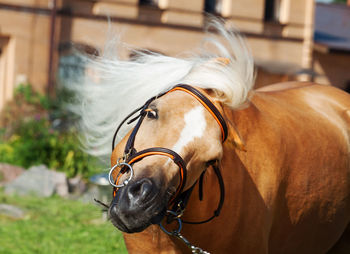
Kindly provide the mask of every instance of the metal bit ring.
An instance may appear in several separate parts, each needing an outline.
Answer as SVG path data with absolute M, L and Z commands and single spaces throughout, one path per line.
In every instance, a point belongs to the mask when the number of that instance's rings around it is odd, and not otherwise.
M 182 228 L 182 222 L 181 220 L 174 211 L 168 210 L 167 209 L 167 213 L 177 217 L 176 218 L 178 223 L 178 229 L 171 232 L 170 232 L 164 228 L 162 224 L 160 222 L 159 225 L 163 232 L 164 232 L 169 235 L 176 235 L 180 233 Z
M 134 172 L 132 166 L 127 163 L 123 162 L 119 163 L 119 162 L 111 168 L 109 172 L 108 181 L 109 179 L 110 184 L 116 188 L 120 188 L 126 186 L 132 178 L 134 174 Z M 122 167 L 120 166 L 126 166 L 128 167 L 130 171 L 130 175 L 128 179 L 127 179 L 121 184 L 115 184 L 112 175 L 113 171 L 118 167 Z

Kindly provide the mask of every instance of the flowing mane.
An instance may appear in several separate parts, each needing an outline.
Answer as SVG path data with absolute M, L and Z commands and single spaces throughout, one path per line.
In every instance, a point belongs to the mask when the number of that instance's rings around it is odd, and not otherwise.
M 207 33 L 200 48 L 198 53 L 185 58 L 170 57 L 155 53 L 146 53 L 137 50 L 138 58 L 132 61 L 126 61 L 119 58 L 117 53 L 126 46 L 118 41 L 109 42 L 103 56 L 91 58 L 83 56 L 89 74 L 84 77 L 82 82 L 70 82 L 68 88 L 73 90 L 76 95 L 75 103 L 70 108 L 81 117 L 79 125 L 84 137 L 82 141 L 85 149 L 91 154 L 98 156 L 110 155 L 112 137 L 117 127 L 127 114 L 143 104 L 149 98 L 167 90 L 179 83 L 184 83 L 202 88 L 215 89 L 218 99 L 231 108 L 236 108 L 246 101 L 249 90 L 253 87 L 255 76 L 253 58 L 242 37 L 236 30 L 227 30 L 221 22 L 215 20 L 208 26 L 215 29 L 216 33 Z M 115 142 L 119 142 L 131 127 L 120 132 Z M 230 60 L 228 65 L 214 59 L 224 57 Z

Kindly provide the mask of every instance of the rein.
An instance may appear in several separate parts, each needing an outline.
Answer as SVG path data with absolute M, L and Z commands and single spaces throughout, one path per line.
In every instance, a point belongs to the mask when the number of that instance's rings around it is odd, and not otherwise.
M 189 85 L 181 84 L 174 87 L 167 92 L 158 95 L 151 98 L 142 106 L 130 113 L 119 125 L 113 137 L 112 146 L 112 151 L 114 150 L 117 134 L 126 121 L 139 111 L 137 116 L 128 121 L 127 125 L 138 120 L 128 139 L 124 150 L 124 154 L 111 169 L 109 173 L 109 180 L 113 188 L 113 197 L 115 197 L 118 189 L 127 185 L 134 175 L 132 165 L 146 157 L 154 155 L 160 155 L 165 156 L 173 160 L 175 164 L 179 167 L 180 182 L 175 193 L 169 201 L 169 206 L 172 206 L 171 210 L 167 210 L 167 222 L 169 223 L 176 219 L 178 223 L 178 229 L 171 232 L 167 231 L 160 223 L 159 225 L 164 232 L 174 236 L 183 241 L 192 251 L 192 253 L 209 253 L 199 248 L 194 246 L 185 238 L 180 234 L 182 223 L 193 224 L 202 224 L 210 221 L 219 215 L 224 202 L 225 191 L 223 179 L 219 168 L 218 161 L 215 160 L 208 163 L 207 168 L 211 165 L 219 181 L 220 191 L 220 200 L 217 208 L 212 216 L 205 220 L 195 222 L 187 221 L 182 221 L 180 218 L 183 214 L 192 192 L 198 181 L 199 187 L 199 199 L 202 200 L 203 194 L 203 180 L 206 170 L 203 171 L 199 179 L 187 190 L 182 192 L 186 183 L 187 171 L 186 165 L 181 156 L 174 151 L 167 148 L 159 147 L 154 147 L 138 151 L 134 148 L 134 143 L 136 135 L 144 119 L 147 114 L 147 110 L 152 101 L 164 95 L 174 91 L 182 91 L 188 93 L 200 102 L 209 112 L 214 118 L 220 127 L 222 134 L 222 143 L 227 139 L 228 132 L 226 123 L 222 115 L 210 99 L 203 95 L 200 91 Z M 122 183 L 118 184 L 119 180 L 123 174 L 130 172 L 129 178 Z M 112 173 L 116 168 L 121 168 L 114 182 Z

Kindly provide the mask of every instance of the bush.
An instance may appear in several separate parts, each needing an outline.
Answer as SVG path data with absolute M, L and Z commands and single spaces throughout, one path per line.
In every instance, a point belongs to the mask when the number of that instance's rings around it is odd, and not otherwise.
M 0 131 L 0 161 L 20 166 L 27 168 L 33 165 L 45 164 L 50 168 L 65 172 L 69 178 L 78 174 L 87 177 L 99 171 L 101 167 L 98 163 L 97 159 L 90 156 L 85 153 L 80 149 L 77 131 L 71 126 L 66 124 L 64 128 L 56 128 L 63 122 L 67 123 L 66 115 L 57 102 L 60 98 L 58 100 L 51 102 L 45 97 L 34 92 L 29 85 L 25 85 L 18 88 L 15 93 L 15 100 L 11 103 L 12 107 L 8 107 L 6 112 L 8 117 L 4 122 L 10 123 L 7 128 Z M 55 115 L 61 117 L 50 120 L 50 115 Z M 25 108 L 31 108 L 29 116 L 28 115 L 28 110 L 22 110 Z M 54 129 L 53 123 L 57 125 Z M 27 116 L 22 115 L 23 111 Z
M 32 88 L 30 84 L 22 84 L 17 87 L 14 92 L 16 98 L 17 97 L 24 98 L 24 102 L 25 102 L 32 105 L 38 105 L 44 109 L 49 110 L 50 108 L 50 101 L 47 96 L 45 96 L 35 92 Z
M 14 99 L 6 105 L 4 109 L 0 115 L 0 135 L 2 135 L 2 138 L 6 138 L 10 137 L 13 133 L 19 126 L 23 122 L 34 118 L 38 115 L 47 117 L 50 107 L 50 103 L 47 97 L 33 91 L 30 85 L 26 84 L 27 85 L 20 85 L 15 89 L 14 94 Z

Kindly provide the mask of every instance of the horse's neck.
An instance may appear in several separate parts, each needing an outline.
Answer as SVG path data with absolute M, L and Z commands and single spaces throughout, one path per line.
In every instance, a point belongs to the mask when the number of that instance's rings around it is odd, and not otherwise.
M 199 200 L 199 184 L 197 183 L 192 193 L 186 211 L 185 209 L 184 219 L 188 221 L 202 221 L 211 217 L 216 209 L 217 209 L 220 197 L 220 187 L 217 176 L 214 171 L 213 168 L 209 167 L 204 174 L 203 187 L 203 201 Z M 248 119 L 258 118 L 259 111 L 253 103 L 247 102 L 245 106 L 240 109 L 235 110 L 225 107 L 224 110 L 224 116 L 228 125 L 234 125 L 234 128 L 238 135 L 243 139 L 244 144 L 250 128 L 254 128 L 254 124 Z M 240 160 L 238 153 L 244 153 L 243 149 L 241 150 L 230 143 L 232 139 L 229 136 L 224 144 L 224 157 L 219 166 L 221 172 L 225 180 L 231 177 L 232 170 L 236 167 Z M 230 189 L 230 183 L 226 183 L 226 189 Z M 229 132 L 229 135 L 233 134 Z
M 147 229 L 140 233 L 127 234 L 125 233 L 123 234 L 126 246 L 129 254 L 150 253 L 183 253 L 187 250 L 186 247 L 178 243 L 176 237 L 171 237 L 166 234 L 162 231 L 158 225 L 150 225 Z
M 220 169 L 224 180 L 225 190 L 225 198 L 223 207 L 219 216 L 214 218 L 211 222 L 198 225 L 184 225 L 183 229 L 183 233 L 191 241 L 206 250 L 216 250 L 220 253 L 225 253 L 230 251 L 225 248 L 225 241 L 231 241 L 233 246 L 251 253 L 258 253 L 249 246 L 245 246 L 240 237 L 243 235 L 255 240 L 258 230 L 254 231 L 247 227 L 249 221 L 257 225 L 262 226 L 264 219 L 268 217 L 265 200 L 262 197 L 266 196 L 259 187 L 262 172 L 258 170 L 256 166 L 252 166 L 252 157 L 249 155 L 256 153 L 252 150 L 257 149 L 254 145 L 255 139 L 259 131 L 256 124 L 261 122 L 259 109 L 251 102 L 247 107 L 235 110 L 225 110 L 226 117 L 235 127 L 244 141 L 249 151 L 240 150 L 231 145 L 227 142 L 224 143 L 224 154 L 220 164 Z M 211 217 L 218 206 L 220 198 L 220 187 L 215 173 L 210 167 L 205 174 L 203 184 L 203 202 L 198 199 L 198 184 L 194 189 L 183 218 L 190 221 L 200 221 Z M 257 240 L 259 248 L 264 249 L 264 239 L 261 237 Z M 212 238 L 212 231 L 221 232 L 221 237 L 216 239 Z M 256 214 L 257 210 L 263 212 Z

